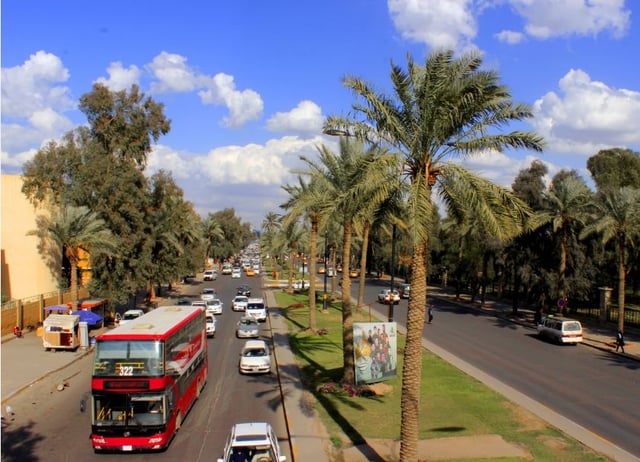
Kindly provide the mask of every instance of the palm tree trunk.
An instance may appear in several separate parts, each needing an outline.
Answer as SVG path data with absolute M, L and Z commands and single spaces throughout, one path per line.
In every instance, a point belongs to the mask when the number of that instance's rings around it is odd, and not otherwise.
M 369 235 L 371 226 L 368 221 L 364 224 L 363 235 L 362 250 L 361 254 L 360 267 L 357 309 L 359 310 L 364 304 L 364 292 L 366 280 L 366 275 L 367 255 Z
M 355 366 L 353 336 L 353 314 L 351 305 L 350 280 L 348 270 L 344 270 L 341 274 L 342 282 L 342 307 L 343 341 L 343 382 L 352 386 L 355 381 Z M 345 217 L 343 240 L 342 263 L 350 262 L 351 234 L 352 223 L 350 218 Z
M 78 310 L 79 302 L 79 292 L 77 276 L 77 262 L 75 258 L 71 258 L 70 261 L 70 269 L 71 273 L 70 278 L 70 287 L 72 295 L 72 307 L 74 311 Z
M 313 216 L 311 226 L 311 236 L 309 262 L 309 277 L 310 281 L 309 292 L 309 327 L 311 331 L 315 333 L 317 329 L 316 320 L 316 259 L 317 247 L 318 225 L 318 221 L 317 216 Z
M 413 462 L 419 460 L 417 451 L 419 431 L 420 397 L 422 366 L 422 335 L 424 327 L 427 295 L 426 276 L 427 272 L 425 256 L 427 244 L 423 246 L 419 245 L 414 248 L 411 267 L 411 289 L 407 317 L 407 334 L 404 352 L 404 360 L 402 376 L 401 413 L 401 436 L 400 461 Z
M 559 298 L 564 300 L 566 297 L 566 287 L 565 282 L 566 274 L 567 246 L 567 232 L 565 227 L 563 225 L 563 231 L 561 241 L 561 256 L 559 272 L 558 285 L 558 292 Z M 563 315 L 568 308 L 566 302 L 562 307 Z
M 626 278 L 625 255 L 626 249 L 624 237 L 623 235 L 618 241 L 618 317 L 618 327 L 619 331 L 624 332 L 624 322 L 625 302 Z

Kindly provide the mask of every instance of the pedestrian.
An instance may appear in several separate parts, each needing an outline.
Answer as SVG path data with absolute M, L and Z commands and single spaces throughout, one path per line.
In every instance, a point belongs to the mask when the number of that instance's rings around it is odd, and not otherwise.
M 428 317 L 428 324 L 431 324 L 433 320 L 433 305 L 430 305 L 429 304 L 427 313 Z
M 624 339 L 624 335 L 622 330 L 619 330 L 616 336 L 616 353 L 620 348 L 623 354 L 624 352 L 624 346 L 625 344 Z

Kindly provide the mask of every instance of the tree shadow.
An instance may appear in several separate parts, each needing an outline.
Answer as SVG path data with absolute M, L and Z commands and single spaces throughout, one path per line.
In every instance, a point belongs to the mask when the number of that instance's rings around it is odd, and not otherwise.
M 34 454 L 37 444 L 44 440 L 44 436 L 33 432 L 33 428 L 35 423 L 31 421 L 27 424 L 11 428 L 11 422 L 6 425 L 3 419 L 2 439 L 2 462 L 33 462 L 41 460 Z

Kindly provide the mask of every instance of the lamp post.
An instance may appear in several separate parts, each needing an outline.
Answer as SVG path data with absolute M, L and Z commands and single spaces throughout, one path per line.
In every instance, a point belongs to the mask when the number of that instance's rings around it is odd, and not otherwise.
M 392 227 L 392 241 L 391 264 L 390 273 L 391 277 L 390 286 L 391 293 L 390 293 L 388 313 L 388 322 L 393 322 L 394 314 L 394 304 L 393 293 L 394 287 L 395 265 L 395 255 L 396 233 L 396 227 L 395 223 Z
M 328 300 L 327 291 L 327 266 L 328 254 L 327 237 L 325 233 L 324 257 L 323 259 L 324 267 L 324 275 L 323 304 L 323 312 L 327 312 L 327 304 Z

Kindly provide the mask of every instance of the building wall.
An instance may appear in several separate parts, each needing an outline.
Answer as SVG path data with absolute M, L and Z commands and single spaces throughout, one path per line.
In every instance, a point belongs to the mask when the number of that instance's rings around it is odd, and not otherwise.
M 55 269 L 50 269 L 41 255 L 39 249 L 39 239 L 35 236 L 27 236 L 27 232 L 36 229 L 36 216 L 46 212 L 40 209 L 36 210 L 29 202 L 21 191 L 22 185 L 22 177 L 17 175 L 1 175 L 2 188 L 1 205 L 1 283 L 2 295 L 8 299 L 22 299 L 58 290 L 57 282 L 58 274 L 54 275 L 52 271 L 59 271 L 61 267 L 61 259 L 57 264 Z

